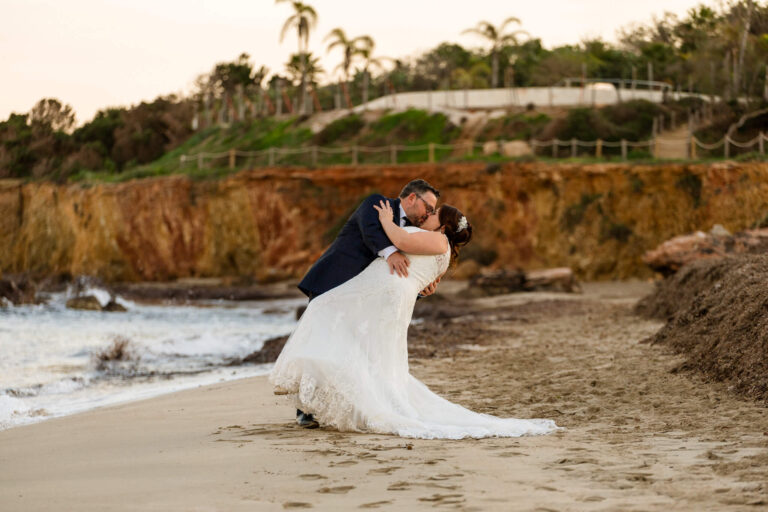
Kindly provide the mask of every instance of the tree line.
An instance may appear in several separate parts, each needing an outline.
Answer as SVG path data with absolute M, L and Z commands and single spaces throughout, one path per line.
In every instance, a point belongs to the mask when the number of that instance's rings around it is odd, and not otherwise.
M 477 37 L 477 46 L 467 47 L 455 42 L 444 42 L 412 59 L 378 56 L 374 38 L 367 34 L 351 35 L 342 27 L 337 27 L 323 37 L 324 55 L 317 55 L 309 50 L 309 43 L 317 24 L 318 14 L 308 3 L 289 0 L 276 0 L 276 4 L 289 4 L 291 10 L 278 36 L 282 41 L 292 34 L 297 36 L 297 52 L 290 54 L 283 69 L 272 71 L 243 53 L 231 62 L 221 62 L 196 79 L 194 91 L 188 96 L 167 95 L 132 107 L 105 108 L 77 129 L 72 107 L 52 98 L 41 99 L 27 114 L 12 114 L 0 124 L 0 177 L 20 177 L 64 179 L 82 170 L 118 172 L 154 160 L 189 138 L 200 125 L 216 122 L 214 111 L 229 121 L 247 118 L 234 108 L 236 98 L 251 118 L 279 113 L 305 114 L 318 109 L 346 108 L 393 92 L 521 86 L 551 86 L 568 77 L 647 79 L 666 82 L 673 88 L 714 95 L 730 102 L 734 112 L 755 107 L 737 102 L 735 98 L 752 98 L 756 102 L 768 98 L 768 4 L 747 0 L 732 1 L 716 8 L 701 4 L 680 17 L 667 13 L 647 23 L 622 28 L 615 44 L 597 38 L 549 49 L 525 31 L 523 22 L 513 16 L 499 21 L 481 21 L 463 32 Z M 335 58 L 339 64 L 327 71 L 322 61 Z M 207 112 L 208 119 L 201 118 L 199 112 Z

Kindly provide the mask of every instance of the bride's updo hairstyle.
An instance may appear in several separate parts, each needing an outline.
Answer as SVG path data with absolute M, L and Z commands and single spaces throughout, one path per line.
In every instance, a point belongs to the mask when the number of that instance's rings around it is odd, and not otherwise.
M 439 208 L 439 219 L 440 225 L 445 227 L 444 232 L 449 241 L 451 252 L 451 261 L 454 262 L 458 255 L 460 248 L 467 244 L 471 240 L 472 234 L 472 227 L 464 215 L 456 207 L 445 204 Z

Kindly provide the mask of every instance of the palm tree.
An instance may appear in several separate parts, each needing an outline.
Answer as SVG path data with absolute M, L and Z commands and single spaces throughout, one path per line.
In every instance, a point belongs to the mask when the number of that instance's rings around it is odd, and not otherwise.
M 299 114 L 305 114 L 306 92 L 306 75 L 308 46 L 310 31 L 317 25 L 317 13 L 311 6 L 302 2 L 293 0 L 275 0 L 275 3 L 291 2 L 294 12 L 285 22 L 280 33 L 280 41 L 282 42 L 288 31 L 292 29 L 296 29 L 298 36 L 298 54 L 302 57 L 301 68 L 301 76 Z
M 382 60 L 394 60 L 388 57 L 373 57 L 373 52 L 375 45 L 373 39 L 369 36 L 361 36 L 356 39 L 360 39 L 360 45 L 357 52 L 363 62 L 362 72 L 363 74 L 363 80 L 362 103 L 365 104 L 368 100 L 368 92 L 370 80 L 369 69 L 375 67 L 379 69 L 383 68 Z
M 327 47 L 327 53 L 337 47 L 342 48 L 343 56 L 342 62 L 334 69 L 343 71 L 344 79 L 344 90 L 347 107 L 351 107 L 349 96 L 346 86 L 349 80 L 350 69 L 356 56 L 360 56 L 363 48 L 373 45 L 373 40 L 368 36 L 362 36 L 353 38 L 349 38 L 342 28 L 335 28 L 325 37 L 324 42 L 331 40 Z
M 292 54 L 289 61 L 285 64 L 287 73 L 290 78 L 292 83 L 297 81 L 301 82 L 302 72 L 305 78 L 305 83 L 315 85 L 318 81 L 319 75 L 324 74 L 324 69 L 320 66 L 319 57 L 316 57 L 310 52 L 305 55 Z
M 491 70 L 485 62 L 477 62 L 470 69 L 459 68 L 455 69 L 452 74 L 452 79 L 459 89 L 484 88 L 488 87 L 488 82 L 487 78 L 491 74 Z
M 511 44 L 518 47 L 518 36 L 523 35 L 528 36 L 528 33 L 522 30 L 516 30 L 505 34 L 505 30 L 510 23 L 521 24 L 520 20 L 515 17 L 508 17 L 498 28 L 486 21 L 480 21 L 477 26 L 463 31 L 462 34 L 468 33 L 478 35 L 486 39 L 491 45 L 492 72 L 491 79 L 493 88 L 497 88 L 499 65 L 498 58 L 501 47 Z

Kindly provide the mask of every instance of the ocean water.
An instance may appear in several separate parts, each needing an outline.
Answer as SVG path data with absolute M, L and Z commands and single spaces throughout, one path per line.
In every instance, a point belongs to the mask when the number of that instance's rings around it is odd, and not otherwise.
M 70 310 L 65 307 L 68 294 L 54 294 L 46 305 L 0 308 L 0 430 L 83 411 L 100 406 L 135 400 L 222 381 L 266 374 L 272 366 L 231 364 L 261 348 L 266 339 L 291 333 L 296 324 L 295 311 L 306 299 L 292 299 L 250 302 L 211 301 L 192 305 L 147 305 L 116 298 L 129 311 L 122 313 Z M 114 346 L 116 340 L 124 340 L 130 359 L 100 364 L 97 355 Z M 91 289 L 84 294 L 95 295 L 104 305 L 110 298 L 105 290 Z

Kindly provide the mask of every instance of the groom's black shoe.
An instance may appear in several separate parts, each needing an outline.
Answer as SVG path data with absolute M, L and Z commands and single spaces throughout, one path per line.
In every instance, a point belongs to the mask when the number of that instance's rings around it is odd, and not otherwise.
M 297 416 L 296 420 L 298 425 L 304 428 L 311 429 L 318 428 L 319 424 L 314 418 L 312 414 L 307 414 L 302 411 L 297 409 Z

